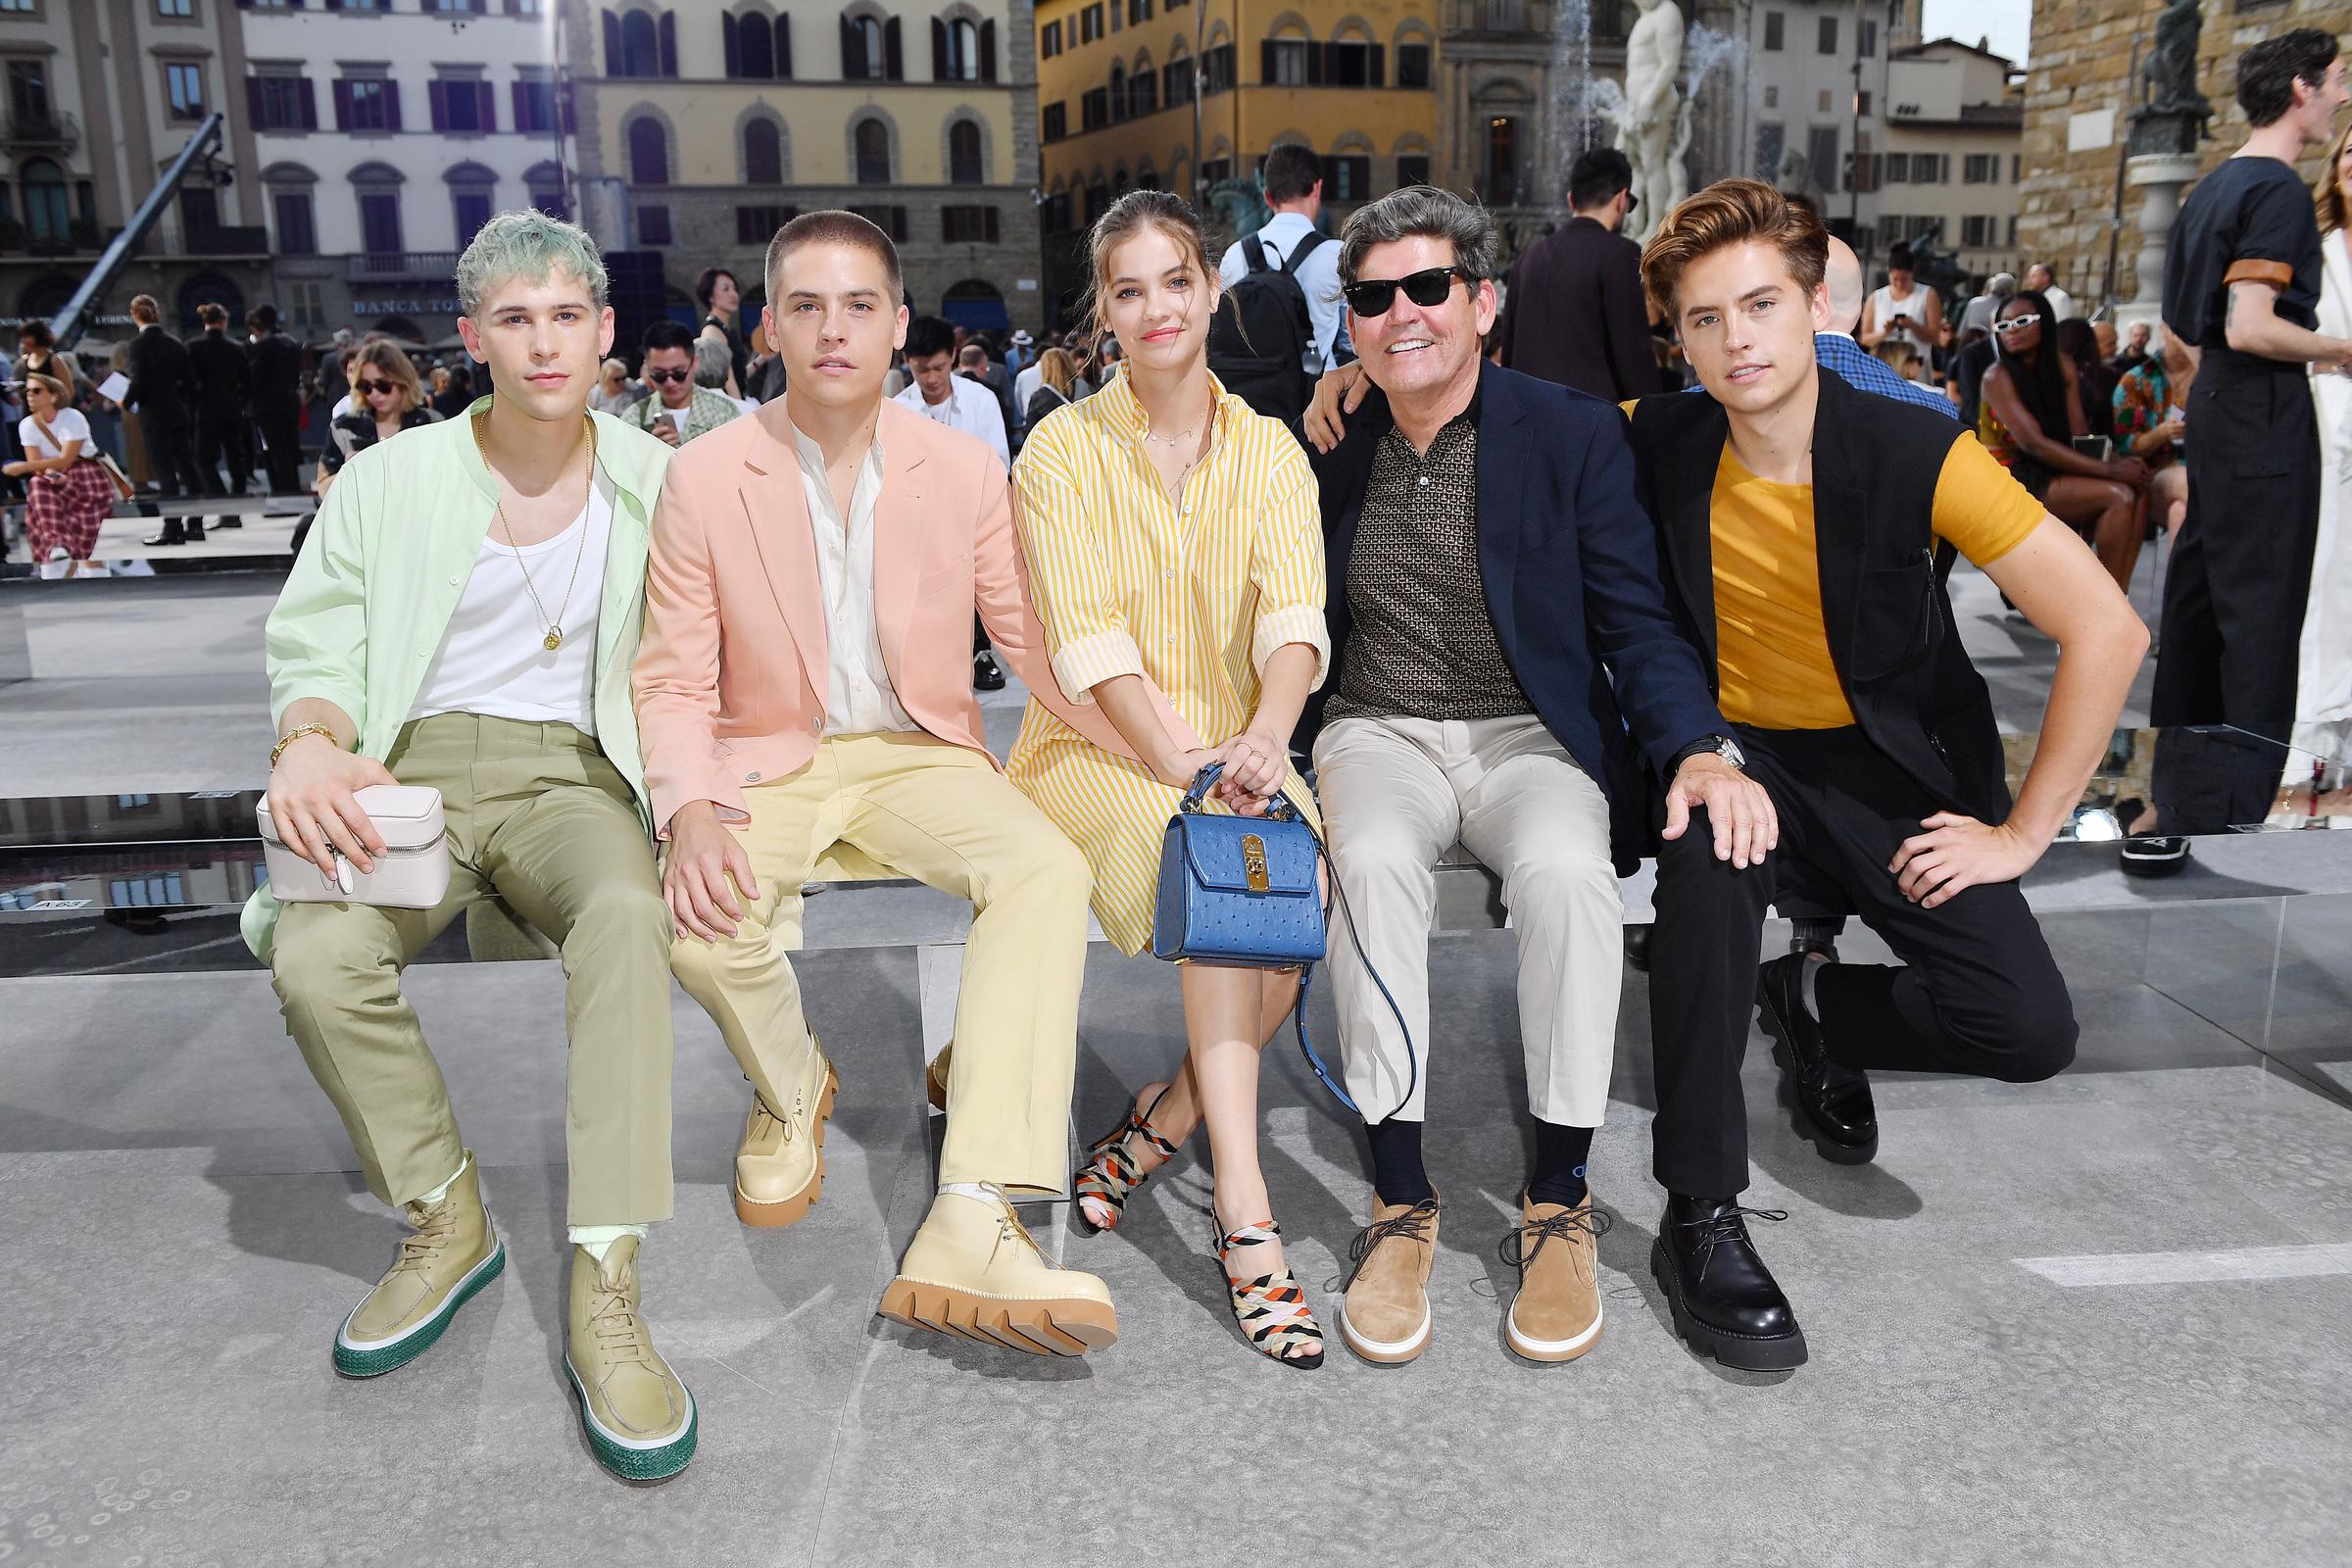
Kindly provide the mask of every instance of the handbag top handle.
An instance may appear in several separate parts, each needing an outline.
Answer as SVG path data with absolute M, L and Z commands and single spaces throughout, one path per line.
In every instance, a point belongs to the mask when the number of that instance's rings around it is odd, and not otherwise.
M 1179 810 L 1185 814 L 1199 814 L 1203 808 L 1205 796 L 1221 776 L 1223 768 L 1222 762 L 1211 762 L 1202 767 L 1181 801 Z M 1268 801 L 1266 814 L 1268 819 L 1280 821 L 1298 821 L 1302 818 L 1286 791 L 1279 791 Z

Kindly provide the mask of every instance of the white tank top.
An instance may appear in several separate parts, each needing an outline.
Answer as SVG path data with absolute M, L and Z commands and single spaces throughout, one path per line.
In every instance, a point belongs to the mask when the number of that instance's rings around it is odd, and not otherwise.
M 1915 281 L 1911 291 L 1898 299 L 1889 286 L 1882 286 L 1869 297 L 1873 309 L 1872 318 L 1875 324 L 1883 326 L 1896 314 L 1909 315 L 1915 326 L 1891 335 L 1911 343 L 1925 361 L 1934 345 L 1924 326 L 1927 290 Z

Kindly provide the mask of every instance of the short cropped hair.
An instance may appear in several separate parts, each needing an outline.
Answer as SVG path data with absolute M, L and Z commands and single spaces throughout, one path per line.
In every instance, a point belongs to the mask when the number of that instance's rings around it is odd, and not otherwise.
M 1310 194 L 1323 177 L 1320 157 L 1308 146 L 1298 143 L 1281 143 L 1272 148 L 1262 163 L 1260 176 L 1265 197 L 1269 204 L 1300 200 Z
M 1502 243 L 1498 224 L 1484 207 L 1450 191 L 1421 184 L 1403 188 L 1357 208 L 1343 226 L 1339 270 L 1344 283 L 1357 282 L 1365 256 L 1372 247 L 1415 236 L 1446 239 L 1452 243 L 1455 265 L 1481 280 L 1500 276 Z
M 1642 276 L 1650 299 L 1670 319 L 1675 313 L 1675 294 L 1684 270 L 1695 260 L 1726 248 L 1752 241 L 1772 245 L 1779 251 L 1792 278 L 1809 297 L 1824 280 L 1828 254 L 1828 230 L 1817 214 L 1794 204 L 1769 183 L 1749 177 L 1722 179 L 1686 199 L 1672 211 L 1647 242 L 1642 258 Z
M 904 297 L 903 273 L 898 253 L 889 235 L 869 220 L 844 210 L 823 210 L 800 215 L 783 225 L 771 239 L 765 255 L 763 277 L 771 305 L 783 296 L 777 280 L 780 265 L 794 251 L 806 245 L 821 243 L 843 244 L 867 251 L 884 265 L 893 301 Z
M 909 325 L 905 346 L 905 356 L 910 361 L 954 352 L 956 348 L 956 328 L 944 318 L 927 316 L 913 318 Z
M 160 306 L 153 296 L 146 294 L 138 294 L 130 301 L 129 310 L 134 320 L 143 324 L 153 324 L 160 321 Z
M 209 302 L 199 306 L 198 313 L 199 321 L 206 328 L 217 326 L 225 327 L 228 318 L 226 309 L 219 304 Z
M 2325 31 L 2309 27 L 2293 29 L 2255 44 L 2240 55 L 2236 67 L 2236 100 L 2256 128 L 2274 124 L 2293 107 L 2293 85 L 2298 79 L 2316 90 L 2339 52 L 2335 37 Z
M 727 346 L 709 337 L 699 337 L 695 339 L 693 374 L 694 382 L 698 387 L 708 387 L 723 392 L 732 373 L 731 354 Z
M 267 334 L 276 331 L 279 318 L 272 305 L 265 303 L 253 307 L 246 313 L 246 324 L 250 330 Z
M 1614 147 L 1592 148 L 1579 157 L 1570 173 L 1568 187 L 1569 204 L 1572 210 L 1579 211 L 1600 206 L 1633 186 L 1632 168 L 1626 153 Z
M 650 323 L 641 340 L 641 353 L 647 354 L 659 350 L 683 350 L 693 354 L 697 335 L 686 326 L 676 321 L 664 318 Z
M 1908 245 L 1896 244 L 1889 249 L 1887 264 L 1889 270 L 1916 270 L 1916 263 L 1914 254 Z
M 492 286 L 515 277 L 542 283 L 559 271 L 567 273 L 588 288 L 592 304 L 600 310 L 608 303 L 609 277 L 597 244 L 583 228 L 534 209 L 500 213 L 483 224 L 460 257 L 455 273 L 462 316 L 477 318 Z

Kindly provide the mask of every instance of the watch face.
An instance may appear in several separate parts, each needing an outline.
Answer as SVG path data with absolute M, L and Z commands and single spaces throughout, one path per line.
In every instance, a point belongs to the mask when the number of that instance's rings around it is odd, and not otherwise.
M 1744 754 L 1734 739 L 1726 737 L 1718 749 L 1718 754 L 1731 765 L 1736 768 L 1744 767 Z

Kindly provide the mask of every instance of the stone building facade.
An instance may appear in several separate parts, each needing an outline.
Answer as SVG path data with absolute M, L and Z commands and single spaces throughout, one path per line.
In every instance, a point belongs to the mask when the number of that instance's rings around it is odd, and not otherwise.
M 2126 302 L 2135 297 L 2133 259 L 2140 245 L 2137 192 L 2126 191 L 2120 235 L 2112 220 L 2119 165 L 2130 136 L 2129 114 L 2145 97 L 2133 68 L 2144 57 L 2163 0 L 2034 0 L 2023 137 L 2024 177 L 2020 191 L 2019 253 L 2022 262 L 2045 261 L 2086 313 L 2106 295 L 2112 236 L 2115 297 Z M 2234 62 L 2243 49 L 2292 27 L 2315 26 L 2342 39 L 2352 36 L 2352 5 L 2338 0 L 2204 0 L 2198 85 L 2216 112 L 2200 151 L 2207 171 L 2242 144 L 2248 126 L 2234 100 Z M 2315 150 L 2302 167 L 2307 177 L 2317 177 L 2323 155 Z
M 773 231 L 797 212 L 845 207 L 869 216 L 898 241 L 910 306 L 974 327 L 1042 326 L 1034 15 L 1031 0 L 855 0 L 823 10 L 760 0 L 563 0 L 561 43 L 574 119 L 575 186 L 582 220 L 607 249 L 656 261 L 670 315 L 692 314 L 691 284 L 705 266 L 724 266 L 739 277 L 750 326 L 764 301 L 762 260 Z

